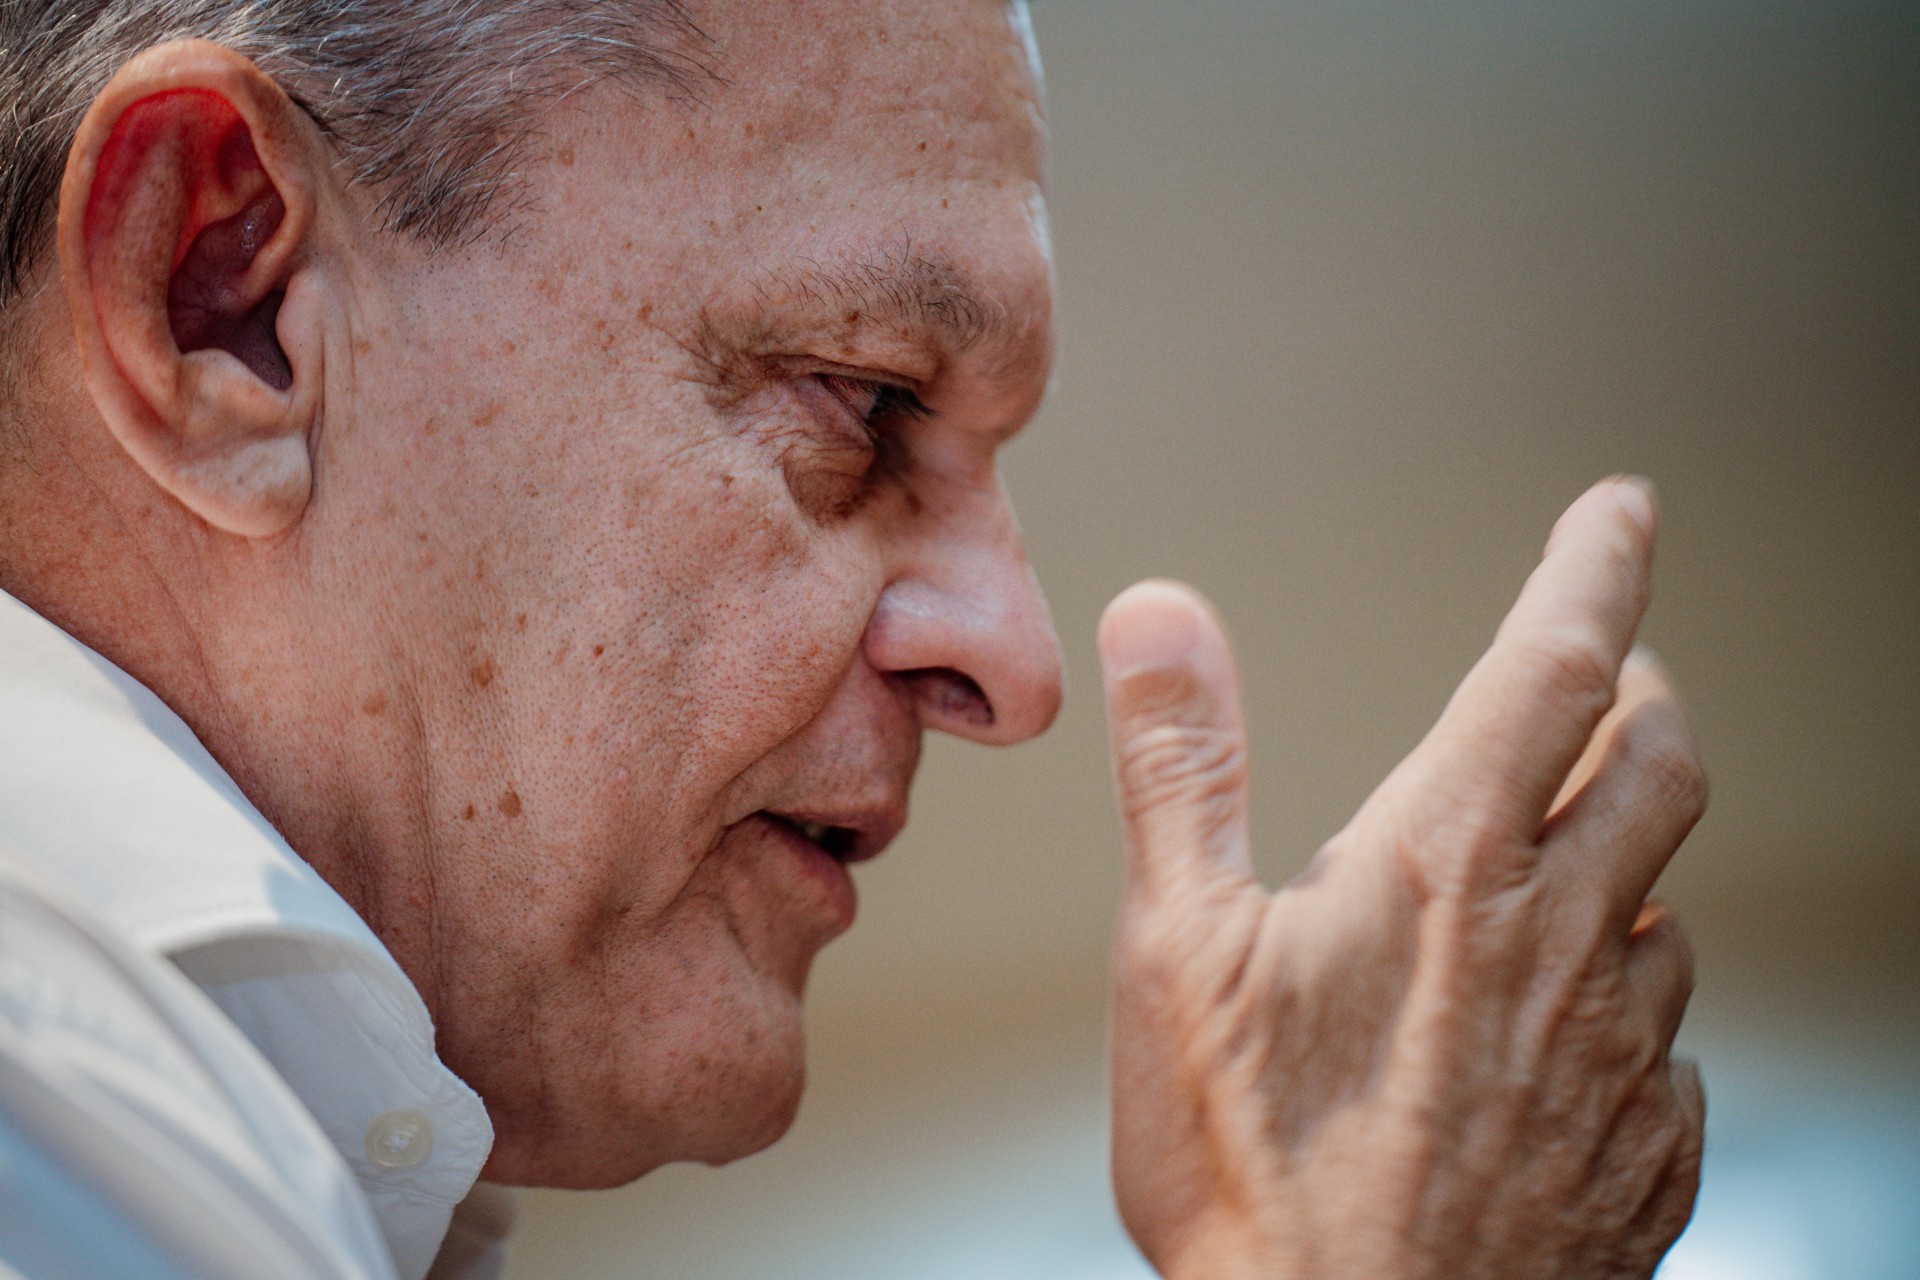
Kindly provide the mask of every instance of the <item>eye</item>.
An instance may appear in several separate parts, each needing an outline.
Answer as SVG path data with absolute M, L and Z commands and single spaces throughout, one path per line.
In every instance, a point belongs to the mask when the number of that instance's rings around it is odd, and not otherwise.
M 909 420 L 931 414 L 911 390 L 893 383 L 834 372 L 814 372 L 792 383 L 808 411 L 809 427 L 789 437 L 780 461 L 789 487 L 802 508 L 822 519 L 851 513 L 888 478 L 903 473 L 907 447 L 901 429 Z
M 822 384 L 867 427 L 876 431 L 904 420 L 922 420 L 932 415 L 911 389 L 892 383 L 837 374 L 820 375 Z
M 856 419 L 874 453 L 867 473 L 872 481 L 903 474 L 906 463 L 906 452 L 900 430 L 907 424 L 928 419 L 935 416 L 913 390 L 895 383 L 837 374 L 818 374 L 820 384 Z

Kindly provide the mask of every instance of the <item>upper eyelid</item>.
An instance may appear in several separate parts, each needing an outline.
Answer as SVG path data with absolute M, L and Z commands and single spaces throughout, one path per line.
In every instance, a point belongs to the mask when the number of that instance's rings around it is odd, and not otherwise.
M 869 366 L 854 365 L 811 355 L 795 354 L 764 359 L 763 367 L 772 377 L 793 378 L 809 376 L 843 378 L 849 381 L 883 386 L 912 393 L 918 401 L 927 382 L 908 374 Z
M 875 405 L 869 416 L 871 418 L 883 408 L 898 412 L 915 421 L 920 421 L 934 416 L 934 411 L 927 407 L 914 387 L 878 381 L 868 383 L 877 389 Z
M 857 414 L 869 427 L 876 426 L 886 414 L 882 410 L 894 412 L 916 421 L 934 417 L 936 412 L 924 404 L 917 388 L 905 380 L 866 371 L 855 371 L 830 368 L 815 371 L 807 375 L 823 382 L 830 379 L 857 386 L 871 393 L 874 398 L 873 407 L 864 414 Z

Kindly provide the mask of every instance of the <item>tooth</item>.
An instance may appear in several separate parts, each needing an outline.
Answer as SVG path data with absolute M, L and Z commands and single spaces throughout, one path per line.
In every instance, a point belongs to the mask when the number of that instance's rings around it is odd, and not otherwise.
M 828 825 L 815 822 L 803 822 L 798 825 L 802 834 L 815 843 L 823 843 L 830 829 Z

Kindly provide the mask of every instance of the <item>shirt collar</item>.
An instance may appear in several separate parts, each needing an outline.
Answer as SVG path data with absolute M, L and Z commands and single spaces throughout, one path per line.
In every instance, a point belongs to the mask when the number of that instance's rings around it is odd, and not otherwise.
M 273 829 L 182 721 L 145 686 L 0 591 L 0 831 L 146 949 L 171 957 L 235 1022 L 300 1097 L 364 1187 L 404 1278 L 425 1275 L 456 1205 L 471 1187 L 492 1143 L 492 1131 L 480 1099 L 437 1059 L 428 1011 L 401 969 L 366 923 Z M 421 1144 L 391 1141 L 417 1130 L 425 1120 L 432 1153 L 415 1164 Z

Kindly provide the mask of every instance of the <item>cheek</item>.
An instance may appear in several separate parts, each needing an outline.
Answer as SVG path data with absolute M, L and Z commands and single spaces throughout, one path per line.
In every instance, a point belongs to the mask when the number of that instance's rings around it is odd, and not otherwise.
M 848 525 L 821 527 L 798 512 L 781 472 L 747 450 L 727 450 L 662 504 L 656 492 L 628 514 L 639 540 L 628 549 L 620 579 L 605 584 L 612 599 L 631 612 L 625 653 L 636 692 L 662 691 L 680 731 L 696 737 L 700 755 L 714 754 L 713 767 L 737 770 L 800 728 L 817 713 L 854 659 L 882 583 L 878 559 Z
M 531 615 L 515 665 L 530 673 L 514 719 L 522 772 L 542 773 L 578 807 L 561 842 L 599 844 L 626 866 L 686 867 L 719 832 L 732 780 L 818 715 L 855 660 L 883 579 L 873 544 L 848 522 L 825 527 L 798 513 L 780 470 L 744 442 L 725 440 L 663 456 L 659 450 L 621 460 L 604 480 L 579 486 L 568 498 L 569 531 L 535 550 L 540 559 L 524 575 L 545 597 L 515 614 Z M 636 839 L 655 846 L 636 861 Z M 664 880 L 645 896 L 657 904 Z

